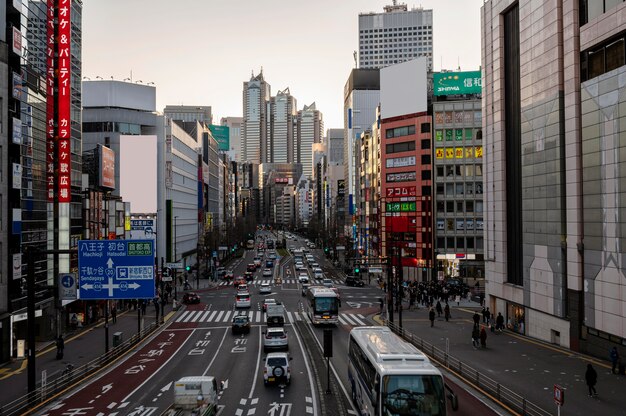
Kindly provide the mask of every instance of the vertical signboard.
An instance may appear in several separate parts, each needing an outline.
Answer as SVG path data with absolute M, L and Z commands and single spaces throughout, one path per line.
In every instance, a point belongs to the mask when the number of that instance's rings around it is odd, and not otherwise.
M 71 200 L 71 148 L 70 144 L 71 132 L 71 81 L 70 77 L 71 67 L 70 41 L 71 33 L 71 0 L 58 0 L 57 21 L 58 63 L 57 61 L 58 75 L 57 81 L 58 89 L 57 106 L 58 117 L 57 121 L 58 135 L 57 147 L 58 167 L 58 197 L 59 203 L 69 203 Z
M 47 35 L 46 62 L 47 73 L 46 76 L 46 91 L 47 95 L 46 106 L 46 138 L 47 142 L 46 159 L 47 201 L 50 203 L 54 202 L 54 196 L 55 184 L 54 180 L 55 162 L 55 146 L 54 93 L 54 49 L 55 45 L 54 26 L 54 0 L 47 0 L 46 4 L 47 16 L 47 20 L 46 31 Z
M 99 159 L 100 175 L 99 186 L 114 189 L 115 187 L 115 152 L 111 149 L 102 145 L 98 145 L 99 153 Z

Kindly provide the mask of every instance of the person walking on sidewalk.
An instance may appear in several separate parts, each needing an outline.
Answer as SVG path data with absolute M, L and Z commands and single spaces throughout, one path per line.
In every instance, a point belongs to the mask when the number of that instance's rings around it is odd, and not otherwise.
M 612 374 L 615 374 L 618 366 L 619 358 L 619 354 L 615 346 L 611 349 L 610 354 L 610 360 L 612 364 Z
M 480 339 L 481 347 L 484 349 L 486 349 L 486 345 L 487 333 L 484 326 L 483 326 L 480 331 Z
M 444 308 L 444 314 L 446 322 L 448 322 L 451 317 L 449 304 L 446 301 L 446 304 Z
M 503 331 L 504 325 L 504 318 L 501 313 L 502 312 L 498 312 L 498 316 L 496 318 L 496 330 L 498 330 L 501 332 Z
M 595 386 L 597 382 L 597 373 L 590 363 L 589 365 L 588 363 L 587 368 L 585 375 L 585 380 L 588 387 L 589 393 L 589 397 L 596 396 L 598 395 Z
M 64 354 L 64 340 L 61 334 L 59 336 L 56 341 L 56 349 L 57 347 L 56 359 L 59 360 L 63 358 Z
M 473 322 L 475 327 L 479 327 L 478 326 L 480 323 L 480 316 L 476 311 L 475 314 L 473 316 Z
M 475 349 L 478 348 L 479 344 L 479 339 L 480 335 L 479 332 L 478 325 L 474 325 L 472 331 L 472 342 L 473 346 Z
M 440 317 L 442 314 L 443 313 L 442 306 L 439 300 L 438 299 L 436 305 L 437 317 Z
M 429 318 L 431 325 L 429 326 L 433 327 L 434 325 L 435 316 L 435 312 L 433 308 L 431 307 L 429 311 Z

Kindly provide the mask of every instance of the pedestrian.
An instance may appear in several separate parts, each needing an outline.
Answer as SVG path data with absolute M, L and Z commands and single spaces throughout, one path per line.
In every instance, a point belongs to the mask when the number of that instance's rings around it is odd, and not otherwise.
M 114 304 L 111 309 L 112 322 L 115 324 L 117 321 L 117 308 L 115 304 Z
M 142 300 L 141 303 L 141 314 L 144 315 L 146 314 L 147 302 L 146 300 Z
M 429 313 L 429 318 L 431 325 L 429 326 L 433 327 L 434 325 L 435 316 L 435 312 L 433 308 L 431 306 Z
M 481 346 L 482 348 L 486 348 L 486 345 L 487 333 L 484 326 L 483 326 L 480 331 L 480 338 Z
M 487 307 L 485 313 L 486 323 L 489 324 L 490 324 L 491 320 L 490 322 L 492 316 L 491 315 L 491 311 L 490 313 L 489 307 Z
M 444 308 L 444 314 L 446 322 L 449 321 L 449 320 L 451 317 L 449 304 L 446 301 L 446 304 Z
M 63 358 L 64 354 L 64 340 L 61 334 L 59 336 L 56 341 L 56 349 L 57 347 L 56 359 L 59 360 Z
M 587 368 L 585 375 L 586 384 L 587 384 L 589 392 L 589 397 L 598 396 L 595 386 L 597 382 L 597 373 L 590 363 L 589 365 L 588 363 Z
M 474 325 L 472 331 L 472 343 L 474 348 L 477 348 L 479 345 L 479 339 L 480 335 L 479 332 L 478 325 Z
M 443 313 L 442 306 L 439 300 L 438 300 L 436 304 L 437 317 L 438 316 L 439 318 L 442 314 Z
M 384 304 L 384 302 L 382 297 L 379 298 L 380 308 L 380 312 L 382 315 Z
M 611 349 L 610 354 L 610 360 L 612 364 L 612 373 L 615 374 L 618 367 L 619 358 L 619 354 L 615 346 Z
M 457 304 L 457 306 L 460 306 L 460 295 L 457 294 L 455 298 L 455 300 Z
M 496 318 L 496 329 L 502 332 L 504 327 L 504 318 L 501 313 L 502 312 L 498 312 L 498 316 Z
M 484 305 L 482 308 L 482 311 L 483 323 L 486 323 L 486 309 Z
M 478 327 L 478 326 L 480 323 L 480 316 L 476 311 L 475 314 L 473 316 L 473 320 L 474 326 Z

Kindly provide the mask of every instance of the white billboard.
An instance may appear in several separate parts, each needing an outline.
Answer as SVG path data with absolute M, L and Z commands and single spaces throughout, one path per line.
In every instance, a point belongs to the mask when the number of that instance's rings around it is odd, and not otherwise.
M 381 118 L 386 119 L 403 115 L 419 113 L 427 111 L 427 66 L 428 62 L 425 57 L 421 57 L 399 64 L 388 66 L 380 70 L 380 88 Z
M 120 135 L 120 171 L 119 184 L 120 194 L 125 202 L 131 202 L 131 213 L 157 213 L 157 135 Z

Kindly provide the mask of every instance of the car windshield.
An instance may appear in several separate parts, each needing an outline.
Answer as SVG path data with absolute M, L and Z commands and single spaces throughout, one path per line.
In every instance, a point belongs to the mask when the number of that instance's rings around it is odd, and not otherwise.
M 285 335 L 283 331 L 270 331 L 267 334 L 269 339 L 270 338 L 279 338 Z
M 245 295 L 246 296 L 238 296 L 238 300 L 242 301 L 246 301 L 249 300 L 249 296 Z
M 247 323 L 248 321 L 248 317 L 236 317 L 234 320 L 235 323 Z
M 285 366 L 287 362 L 287 360 L 283 357 L 271 357 L 267 359 L 267 365 L 271 367 L 281 366 Z
M 441 377 L 436 375 L 400 375 L 398 376 L 387 376 L 383 378 L 382 400 L 383 414 L 397 416 L 444 416 L 446 411 L 443 381 Z

